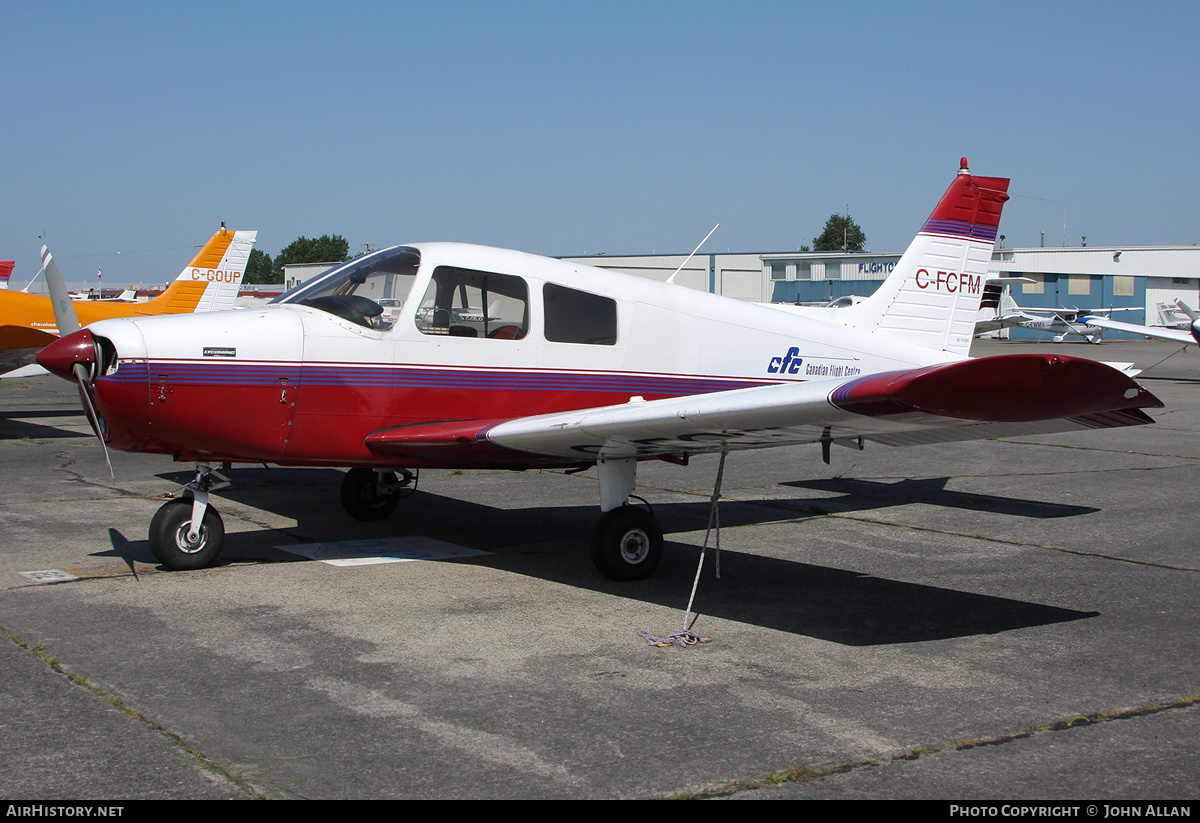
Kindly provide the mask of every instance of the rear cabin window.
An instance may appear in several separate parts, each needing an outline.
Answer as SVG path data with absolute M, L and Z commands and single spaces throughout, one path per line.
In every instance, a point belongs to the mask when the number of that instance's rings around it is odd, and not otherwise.
M 615 345 L 617 335 L 617 323 L 616 302 L 612 299 L 554 284 L 548 283 L 544 286 L 543 294 L 545 309 L 545 334 L 547 341 L 601 345 Z
M 447 266 L 436 268 L 416 315 L 416 326 L 423 334 L 514 340 L 524 339 L 528 330 L 528 290 L 525 281 L 519 277 Z

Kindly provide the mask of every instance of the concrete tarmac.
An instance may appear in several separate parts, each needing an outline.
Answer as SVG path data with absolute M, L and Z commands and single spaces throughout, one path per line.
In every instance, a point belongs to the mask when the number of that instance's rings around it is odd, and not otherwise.
M 668 539 L 664 562 L 652 579 L 618 585 L 593 570 L 586 546 L 599 504 L 595 472 L 423 472 L 416 494 L 383 523 L 354 522 L 339 508 L 339 470 L 240 467 L 215 502 L 225 521 L 227 546 L 217 566 L 196 572 L 164 571 L 148 550 L 147 527 L 156 509 L 189 478 L 189 468 L 159 456 L 112 453 L 113 481 L 69 383 L 49 377 L 3 382 L 0 394 L 0 796 L 10 800 L 182 798 L 923 798 L 963 800 L 1190 801 L 1200 784 L 1200 563 L 1195 540 L 1200 490 L 1200 355 L 1158 342 L 1056 343 L 985 341 L 974 354 L 1047 351 L 1150 366 L 1139 380 L 1165 402 L 1153 426 L 910 448 L 835 449 L 827 467 L 817 446 L 734 454 L 728 459 L 720 511 L 720 579 L 714 575 L 711 550 L 696 596 L 696 631 L 713 642 L 686 648 L 649 646 L 638 630 L 661 637 L 681 629 L 709 514 L 716 457 L 641 466 L 638 493 L 653 505 Z M 454 559 L 358 565 L 317 563 L 281 547 L 420 536 L 487 553 Z

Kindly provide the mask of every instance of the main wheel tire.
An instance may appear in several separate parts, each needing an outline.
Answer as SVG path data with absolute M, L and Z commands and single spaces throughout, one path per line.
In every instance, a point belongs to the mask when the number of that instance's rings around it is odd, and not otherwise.
M 348 471 L 344 477 L 341 485 L 340 498 L 344 510 L 354 519 L 364 521 L 382 520 L 390 516 L 395 510 L 401 497 L 399 490 L 389 493 L 379 492 L 380 481 L 385 484 L 393 484 L 397 482 L 396 474 L 388 471 L 378 478 L 375 470 L 363 468 L 355 468 Z
M 161 507 L 152 520 L 149 531 L 150 548 L 157 559 L 166 567 L 173 570 L 192 570 L 207 567 L 218 557 L 223 546 L 224 532 L 223 522 L 218 512 L 211 506 L 206 507 L 198 539 L 193 543 L 187 537 L 191 524 L 193 501 L 189 497 L 172 500 Z
M 650 576 L 660 562 L 663 548 L 663 538 L 661 530 L 652 514 L 643 509 L 626 505 L 603 514 L 594 529 L 592 539 L 592 556 L 594 564 L 608 578 L 620 581 L 643 579 Z

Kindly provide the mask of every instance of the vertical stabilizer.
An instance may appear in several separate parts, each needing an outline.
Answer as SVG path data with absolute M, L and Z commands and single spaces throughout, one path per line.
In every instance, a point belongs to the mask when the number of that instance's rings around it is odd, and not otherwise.
M 885 333 L 922 346 L 964 356 L 969 352 L 988 268 L 1010 179 L 972 176 L 963 157 L 959 173 L 891 274 L 871 297 L 839 313 L 839 322 L 867 331 Z
M 15 261 L 0 261 L 0 289 L 8 289 L 8 286 L 12 271 L 15 265 Z
M 1175 303 L 1179 310 L 1182 312 L 1193 322 L 1200 320 L 1200 314 L 1193 310 L 1180 299 L 1176 299 Z
M 168 287 L 162 296 L 151 302 L 158 304 L 158 313 L 167 314 L 222 310 L 233 308 L 246 268 L 249 255 L 256 238 L 256 231 L 230 231 L 222 226 Z

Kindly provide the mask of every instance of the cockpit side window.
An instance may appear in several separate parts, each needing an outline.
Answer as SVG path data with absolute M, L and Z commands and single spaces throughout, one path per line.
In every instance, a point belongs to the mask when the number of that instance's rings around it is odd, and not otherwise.
M 273 302 L 305 305 L 325 311 L 366 327 L 386 331 L 393 327 L 412 287 L 420 261 L 420 253 L 414 248 L 396 247 L 367 255 L 337 268 L 308 283 L 301 284 Z
M 617 334 L 617 313 L 616 300 L 547 282 L 542 290 L 545 307 L 545 333 L 547 341 L 601 345 L 615 345 Z
M 516 340 L 524 339 L 529 329 L 528 292 L 526 282 L 520 277 L 440 265 L 434 272 L 416 315 L 416 326 L 422 334 Z

